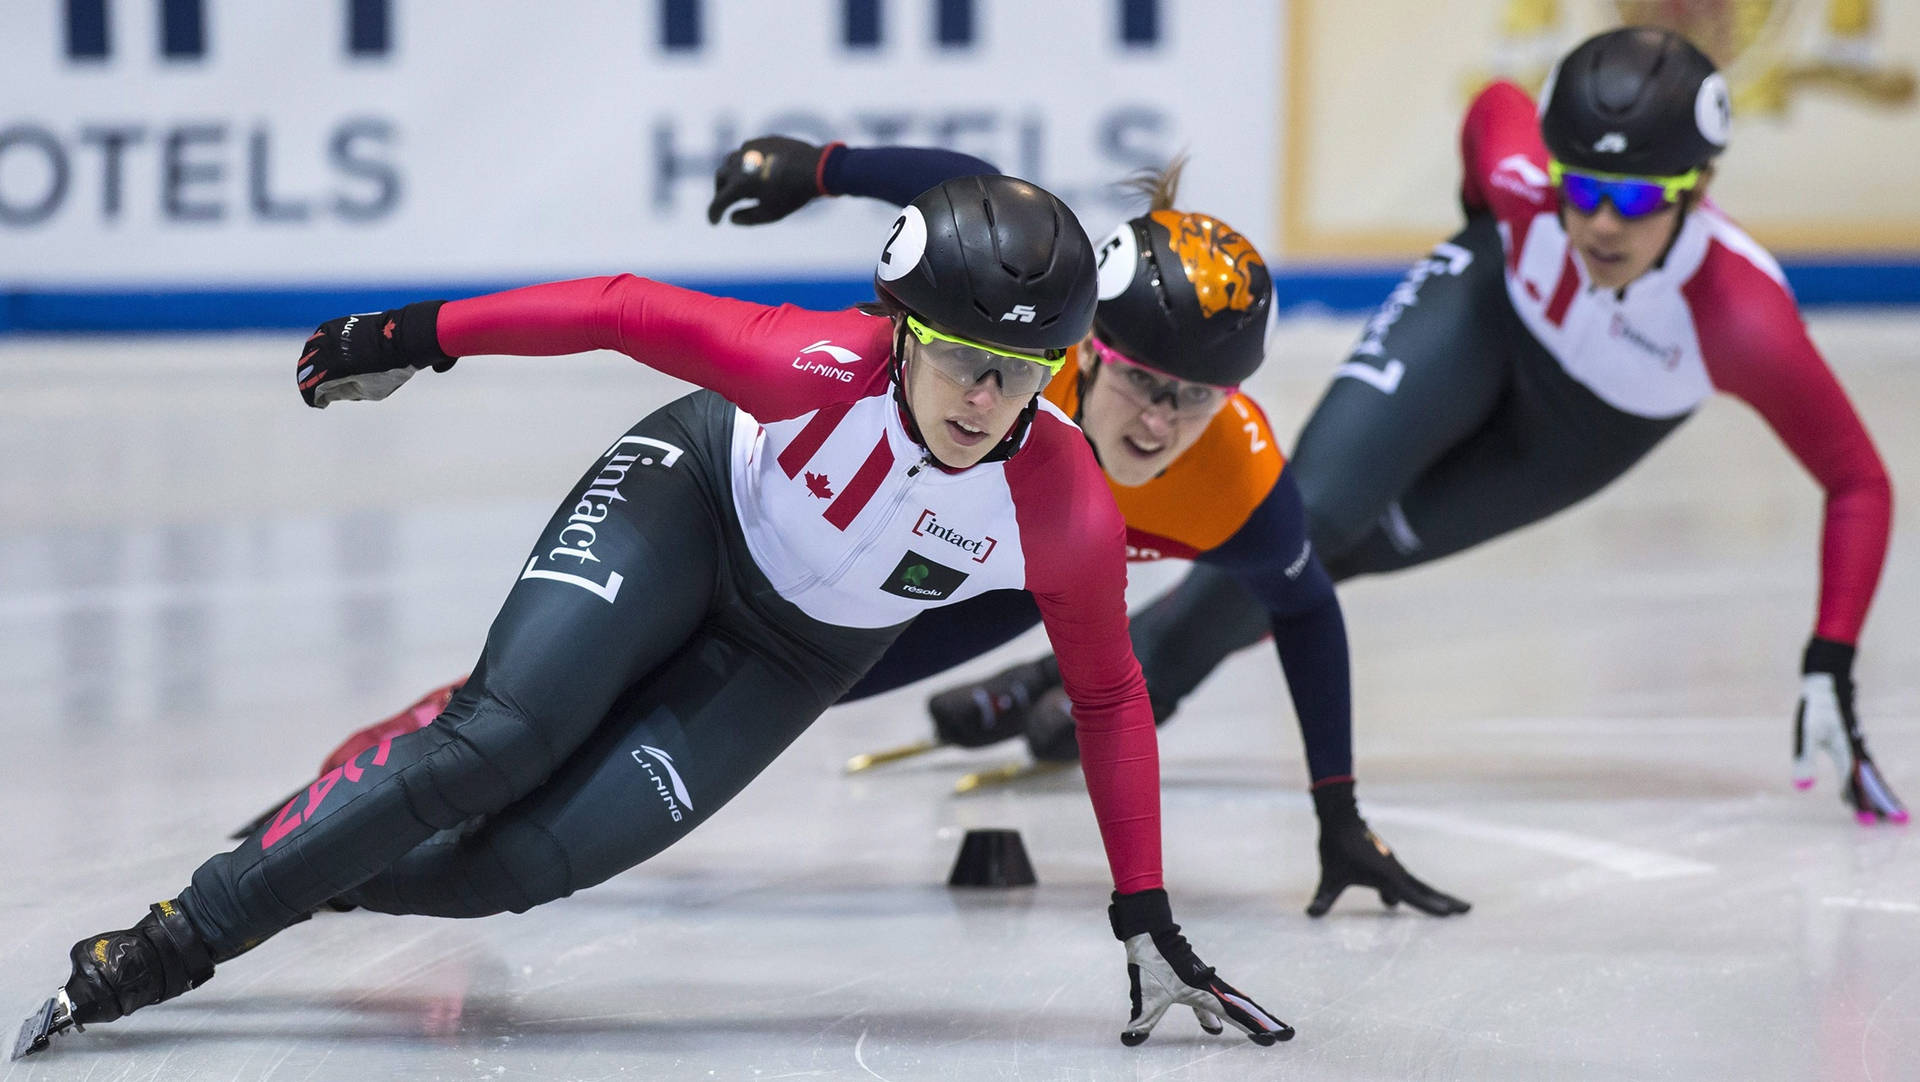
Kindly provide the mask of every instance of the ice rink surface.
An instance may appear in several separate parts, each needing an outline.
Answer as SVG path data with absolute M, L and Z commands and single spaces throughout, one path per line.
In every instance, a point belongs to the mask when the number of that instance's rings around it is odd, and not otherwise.
M 852 753 L 925 735 L 922 687 L 832 712 L 714 821 L 653 862 L 565 902 L 482 922 L 324 914 L 232 962 L 201 990 L 0 1068 L 0 1079 L 856 1079 L 1915 1080 L 1920 1069 L 1920 827 L 1858 827 L 1838 803 L 1831 769 L 1808 794 L 1789 785 L 1790 722 L 1817 583 L 1821 494 L 1752 412 L 1720 398 L 1610 491 L 1552 522 L 1446 562 L 1342 590 L 1354 651 L 1361 807 L 1414 873 L 1475 903 L 1470 915 L 1439 922 L 1351 891 L 1323 921 L 1302 915 L 1318 869 L 1299 741 L 1274 655 L 1265 646 L 1236 657 L 1162 731 L 1167 877 L 1175 912 L 1204 958 L 1300 1032 L 1284 1046 L 1205 1036 L 1178 1007 L 1143 1048 L 1124 1049 L 1125 956 L 1106 928 L 1107 871 L 1077 772 L 967 798 L 949 795 L 956 775 L 1024 752 L 942 753 L 849 779 L 838 768 Z M 624 359 L 465 360 L 448 376 L 422 376 L 387 403 L 305 410 L 291 387 L 298 333 L 213 338 L 0 339 L 0 1002 L 6 1032 L 67 975 L 66 947 L 175 894 L 230 829 L 305 780 L 336 740 L 465 670 L 549 509 L 603 446 L 677 386 Z M 1897 792 L 1920 799 L 1920 540 L 1904 507 L 1855 673 L 1871 746 Z M 1920 491 L 1920 317 L 1820 313 L 1812 329 L 1861 409 L 1903 498 Z M 1288 321 L 1252 390 L 1290 438 L 1357 330 L 1348 319 Z M 964 828 L 1017 827 L 1041 875 L 1038 888 L 955 893 L 942 884 Z M 1040 649 L 1037 636 L 963 670 L 976 675 Z M 1177 567 L 1135 568 L 1137 594 L 1171 582 Z

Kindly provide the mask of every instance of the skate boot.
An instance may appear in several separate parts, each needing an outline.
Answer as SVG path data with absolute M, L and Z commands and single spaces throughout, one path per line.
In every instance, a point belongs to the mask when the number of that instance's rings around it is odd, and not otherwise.
M 982 681 L 956 687 L 934 695 L 927 704 L 941 742 L 964 747 L 980 747 L 1024 735 L 1029 709 L 1044 693 L 1060 684 L 1058 665 L 1051 656 L 1011 667 Z
M 53 1034 L 95 1023 L 111 1022 L 142 1007 L 174 997 L 206 981 L 214 969 L 208 949 L 175 901 L 158 902 L 132 929 L 96 934 L 76 943 L 70 953 L 74 971 L 65 986 L 24 1022 L 13 1051 L 13 1060 L 46 1049 Z

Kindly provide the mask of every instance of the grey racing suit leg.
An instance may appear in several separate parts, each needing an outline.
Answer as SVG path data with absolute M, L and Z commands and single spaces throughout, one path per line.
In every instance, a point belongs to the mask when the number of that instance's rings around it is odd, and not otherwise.
M 1493 414 L 1507 383 L 1510 368 L 1500 311 L 1506 310 L 1499 237 L 1490 219 L 1478 219 L 1416 264 L 1372 317 L 1317 407 L 1288 466 L 1303 494 L 1313 548 L 1337 581 L 1336 556 L 1374 534 L 1397 495 Z M 1271 614 L 1231 572 L 1196 562 L 1178 585 L 1132 616 L 1135 647 L 1158 710 L 1170 711 L 1229 655 L 1260 641 L 1271 632 Z
M 1547 517 L 1598 491 L 1637 462 L 1686 418 L 1643 418 L 1614 409 L 1573 379 L 1522 325 L 1506 294 L 1502 249 L 1490 218 L 1478 218 L 1426 262 L 1434 268 L 1452 251 L 1452 271 L 1429 273 L 1393 320 L 1394 301 L 1376 315 L 1361 346 L 1341 371 L 1345 377 L 1364 364 L 1360 378 L 1337 378 L 1303 429 L 1291 466 L 1304 495 L 1314 546 L 1334 580 L 1409 567 L 1458 552 Z
M 683 807 L 705 815 L 734 792 L 877 658 L 898 629 L 854 630 L 817 625 L 778 598 L 753 569 L 732 516 L 727 451 L 734 410 L 718 396 L 700 391 L 657 411 L 627 433 L 588 471 L 550 521 L 491 628 L 475 673 L 433 725 L 363 752 L 316 781 L 241 845 L 202 864 L 180 902 L 218 960 L 230 957 L 403 862 L 424 842 L 435 852 L 460 835 L 484 836 L 487 824 L 529 801 L 549 785 L 574 785 L 582 769 L 575 757 L 605 756 L 617 707 L 694 717 L 708 699 L 724 705 L 741 735 L 766 724 L 771 751 L 712 759 L 742 776 L 711 779 L 683 736 L 659 723 L 627 764 L 651 794 L 658 776 Z M 475 912 L 531 904 L 587 884 L 574 875 L 524 877 L 497 892 L 502 904 L 470 907 Z M 730 650 L 782 674 L 770 684 L 749 676 L 735 691 L 733 671 L 713 668 Z M 555 854 L 545 840 L 522 829 L 511 835 L 543 857 Z M 637 829 L 621 819 L 608 819 L 609 833 Z M 675 827 L 692 826 L 685 809 Z
M 1289 466 L 1303 494 L 1314 549 L 1334 580 L 1406 567 L 1450 554 L 1546 517 L 1595 492 L 1631 467 L 1685 418 L 1645 419 L 1614 410 L 1572 379 L 1522 327 L 1505 293 L 1503 252 L 1493 219 L 1481 216 L 1416 265 L 1375 315 L 1308 420 Z M 1269 630 L 1260 602 L 1229 573 L 1197 563 L 1179 585 L 1134 616 L 1136 648 L 1157 703 L 1178 701 L 1229 655 L 1259 641 Z
M 1513 315 L 1505 293 L 1502 248 L 1492 218 L 1478 218 L 1412 268 L 1373 317 L 1303 428 L 1289 465 L 1305 501 L 1311 539 L 1320 560 L 1338 581 L 1346 553 L 1373 535 L 1398 527 L 1398 502 L 1434 465 L 1488 424 L 1510 390 Z

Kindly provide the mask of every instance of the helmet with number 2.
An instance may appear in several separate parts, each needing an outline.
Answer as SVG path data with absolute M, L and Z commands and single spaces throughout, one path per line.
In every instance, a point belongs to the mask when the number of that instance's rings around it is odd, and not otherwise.
M 1075 215 L 1056 196 L 1032 184 L 1002 174 L 953 178 L 917 196 L 895 219 L 876 266 L 874 286 L 880 297 L 945 333 L 1010 350 L 1043 354 L 1065 351 L 1087 335 L 1096 305 L 1096 279 L 1092 248 Z

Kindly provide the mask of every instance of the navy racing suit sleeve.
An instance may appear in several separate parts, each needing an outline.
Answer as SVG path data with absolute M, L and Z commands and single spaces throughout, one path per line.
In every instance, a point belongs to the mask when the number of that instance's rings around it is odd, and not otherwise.
M 1001 173 L 992 163 L 964 154 L 938 148 L 896 146 L 872 148 L 854 148 L 831 146 L 821 172 L 822 188 L 827 194 L 871 197 L 902 207 L 923 192 L 956 177 Z
M 1010 641 L 1041 622 L 1040 612 L 1031 594 L 1023 590 L 997 590 L 919 615 L 893 642 L 881 659 L 839 701 L 844 703 L 891 691 L 949 670 Z
M 1343 615 L 1331 580 L 1308 542 L 1303 501 L 1290 471 L 1283 471 L 1269 493 L 1239 530 L 1223 544 L 1198 556 L 1197 561 L 1233 574 L 1267 612 L 1274 641 L 1288 684 L 1305 746 L 1309 769 L 1313 783 L 1352 779 L 1352 729 L 1350 663 Z

